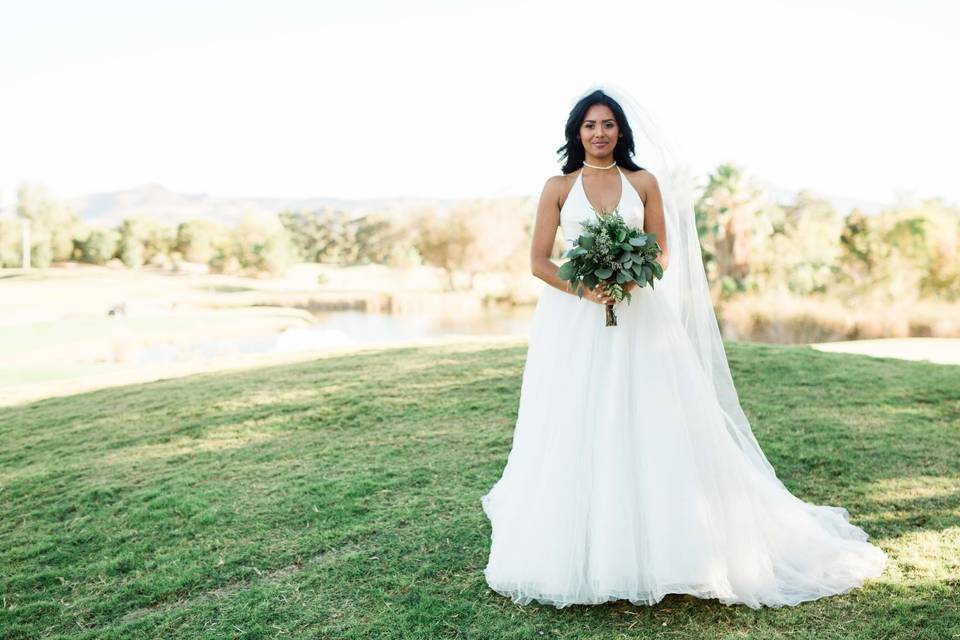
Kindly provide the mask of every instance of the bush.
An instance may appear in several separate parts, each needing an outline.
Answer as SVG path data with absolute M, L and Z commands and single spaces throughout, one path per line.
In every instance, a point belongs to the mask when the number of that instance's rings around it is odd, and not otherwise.
M 76 243 L 76 247 L 79 251 L 81 261 L 89 263 L 103 265 L 115 256 L 119 246 L 120 234 L 114 229 L 93 228 L 86 238 Z

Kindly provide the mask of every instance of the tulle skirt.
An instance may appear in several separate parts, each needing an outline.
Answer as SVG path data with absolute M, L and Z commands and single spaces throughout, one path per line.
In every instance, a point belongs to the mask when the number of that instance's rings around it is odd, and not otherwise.
M 616 304 L 618 327 L 604 326 L 604 307 L 545 285 L 533 316 L 512 447 L 502 476 L 480 501 L 492 527 L 490 555 L 484 574 L 490 588 L 522 605 L 534 600 L 560 608 L 573 604 L 595 604 L 624 598 L 634 604 L 654 604 L 671 592 L 753 607 L 792 605 L 860 587 L 866 578 L 880 576 L 888 557 L 862 529 L 850 523 L 846 508 L 806 503 L 791 494 L 779 480 L 755 468 L 726 431 L 720 405 L 679 320 L 650 287 L 633 289 L 633 301 Z

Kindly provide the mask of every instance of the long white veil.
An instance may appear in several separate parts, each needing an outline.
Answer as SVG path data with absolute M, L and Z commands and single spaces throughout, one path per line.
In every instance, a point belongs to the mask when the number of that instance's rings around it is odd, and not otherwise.
M 621 105 L 633 132 L 635 146 L 634 161 L 654 175 L 660 187 L 664 208 L 668 265 L 662 280 L 656 283 L 656 290 L 675 310 L 716 392 L 716 397 L 723 413 L 727 429 L 745 455 L 759 470 L 780 482 L 754 436 L 748 420 L 741 407 L 729 368 L 709 290 L 703 263 L 695 216 L 693 175 L 679 149 L 654 121 L 649 112 L 624 90 L 608 82 L 593 85 L 571 102 L 571 106 L 598 89 Z

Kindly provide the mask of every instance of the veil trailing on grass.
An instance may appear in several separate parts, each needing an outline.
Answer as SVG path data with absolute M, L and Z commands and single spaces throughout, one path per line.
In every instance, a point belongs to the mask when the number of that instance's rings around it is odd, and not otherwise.
M 623 89 L 609 83 L 593 85 L 572 101 L 571 106 L 595 91 L 601 91 L 621 105 L 633 134 L 635 162 L 654 175 L 661 189 L 666 227 L 666 243 L 661 240 L 661 246 L 666 245 L 668 265 L 660 282 L 656 283 L 657 291 L 676 312 L 708 377 L 712 381 L 727 429 L 739 447 L 754 466 L 778 482 L 775 472 L 755 438 L 748 420 L 741 407 L 728 364 L 710 294 L 703 263 L 694 210 L 694 187 L 692 173 L 680 150 L 656 123 L 650 113 Z

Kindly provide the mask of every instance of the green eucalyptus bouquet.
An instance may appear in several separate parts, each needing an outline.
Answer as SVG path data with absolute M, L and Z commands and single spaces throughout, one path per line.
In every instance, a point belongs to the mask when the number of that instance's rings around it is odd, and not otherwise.
M 577 294 L 582 299 L 584 285 L 593 290 L 601 283 L 616 302 L 606 304 L 606 326 L 617 326 L 613 305 L 625 298 L 631 302 L 631 293 L 622 287 L 632 281 L 643 288 L 648 282 L 653 289 L 655 278 L 663 278 L 662 266 L 655 260 L 662 250 L 656 239 L 656 234 L 642 232 L 637 228 L 627 225 L 617 210 L 605 215 L 596 214 L 596 220 L 587 220 L 581 223 L 583 232 L 564 255 L 569 260 L 560 266 L 557 276 L 577 285 Z

